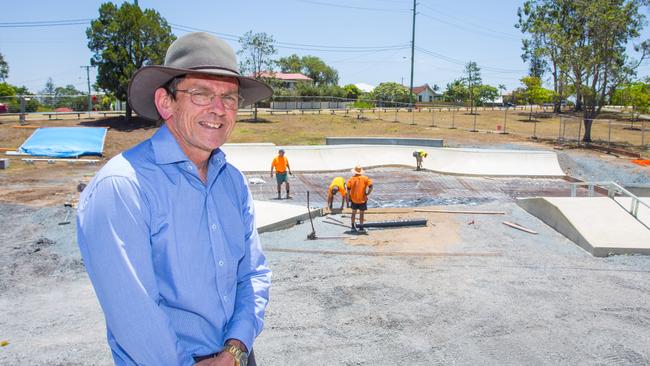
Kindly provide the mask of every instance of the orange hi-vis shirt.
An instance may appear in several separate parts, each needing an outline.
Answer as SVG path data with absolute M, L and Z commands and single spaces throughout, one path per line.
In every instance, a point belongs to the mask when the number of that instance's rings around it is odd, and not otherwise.
M 335 177 L 332 181 L 328 189 L 328 191 L 331 195 L 333 187 L 338 187 L 340 193 L 343 198 L 346 195 L 347 191 L 346 192 L 345 182 L 344 178 L 340 177 Z
M 288 160 L 286 156 L 282 156 L 282 157 L 278 155 L 274 159 L 272 163 L 272 167 L 276 170 L 277 173 L 285 173 L 287 169 L 288 164 Z
M 355 175 L 348 180 L 347 187 L 349 191 L 350 199 L 353 203 L 360 204 L 367 202 L 366 187 L 372 186 L 373 182 L 369 177 L 362 175 Z

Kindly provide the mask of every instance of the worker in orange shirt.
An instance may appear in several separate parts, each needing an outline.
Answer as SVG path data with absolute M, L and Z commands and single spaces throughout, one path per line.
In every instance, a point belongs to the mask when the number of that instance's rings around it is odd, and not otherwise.
M 292 175 L 290 167 L 288 160 L 284 155 L 286 150 L 282 149 L 279 149 L 278 154 L 272 161 L 270 176 L 273 177 L 274 169 L 276 173 L 277 189 L 278 195 L 277 199 L 281 199 L 281 187 L 282 183 L 286 183 L 286 198 L 289 199 L 291 198 L 290 193 L 290 186 L 287 173 L 287 171 L 289 175 Z
M 355 175 L 349 179 L 347 183 L 348 193 L 348 198 L 351 203 L 352 212 L 351 219 L 351 227 L 353 232 L 357 232 L 355 221 L 357 210 L 360 210 L 359 219 L 359 223 L 363 226 L 364 220 L 364 214 L 367 209 L 367 204 L 368 196 L 372 192 L 373 186 L 372 180 L 368 176 L 363 175 L 364 171 L 360 166 L 356 166 L 351 172 Z M 358 231 L 365 234 L 365 229 L 361 227 Z
M 335 177 L 332 181 L 328 189 L 328 196 L 327 200 L 329 209 L 332 210 L 333 198 L 336 193 L 340 193 L 342 200 L 341 205 L 341 209 L 343 209 L 344 205 L 349 206 L 347 195 L 346 185 L 345 181 L 343 177 Z

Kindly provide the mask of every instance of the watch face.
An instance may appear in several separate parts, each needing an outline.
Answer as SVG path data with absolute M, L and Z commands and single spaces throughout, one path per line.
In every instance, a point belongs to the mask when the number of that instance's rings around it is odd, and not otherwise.
M 247 366 L 248 359 L 248 355 L 247 354 L 242 352 L 239 362 L 240 366 Z

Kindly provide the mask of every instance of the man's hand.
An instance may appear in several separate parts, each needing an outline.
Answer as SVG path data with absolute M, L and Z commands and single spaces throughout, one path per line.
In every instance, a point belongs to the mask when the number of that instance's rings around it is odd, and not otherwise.
M 234 356 L 228 352 L 220 352 L 217 357 L 204 360 L 199 362 L 194 365 L 198 366 L 235 366 L 235 361 Z

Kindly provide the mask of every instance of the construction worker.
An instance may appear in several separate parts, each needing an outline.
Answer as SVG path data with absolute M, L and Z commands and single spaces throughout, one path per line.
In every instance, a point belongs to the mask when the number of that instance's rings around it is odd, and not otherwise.
M 346 182 L 343 177 L 335 177 L 332 181 L 328 189 L 328 196 L 327 200 L 329 209 L 332 210 L 333 198 L 336 193 L 340 193 L 342 199 L 341 206 L 341 210 L 345 206 L 349 207 L 349 202 L 347 198 Z
M 278 196 L 277 199 L 281 199 L 281 187 L 282 183 L 286 183 L 286 198 L 289 199 L 291 198 L 290 193 L 290 186 L 287 173 L 287 171 L 289 175 L 292 175 L 290 167 L 288 160 L 284 155 L 286 150 L 283 149 L 279 149 L 278 154 L 272 161 L 270 176 L 273 178 L 274 168 L 276 173 L 277 189 Z
M 352 210 L 351 221 L 351 231 L 365 233 L 365 229 L 362 227 L 357 230 L 356 227 L 355 222 L 357 210 L 360 210 L 359 218 L 359 222 L 362 226 L 364 222 L 364 214 L 367 209 L 367 204 L 368 196 L 372 192 L 373 186 L 372 180 L 368 176 L 363 175 L 364 171 L 361 166 L 357 166 L 350 171 L 355 175 L 349 179 L 347 183 L 348 193 L 348 198 L 350 202 Z
M 416 158 L 416 170 L 419 171 L 421 170 L 422 166 L 423 158 L 425 158 L 429 155 L 423 150 L 417 150 L 413 152 L 413 156 Z

